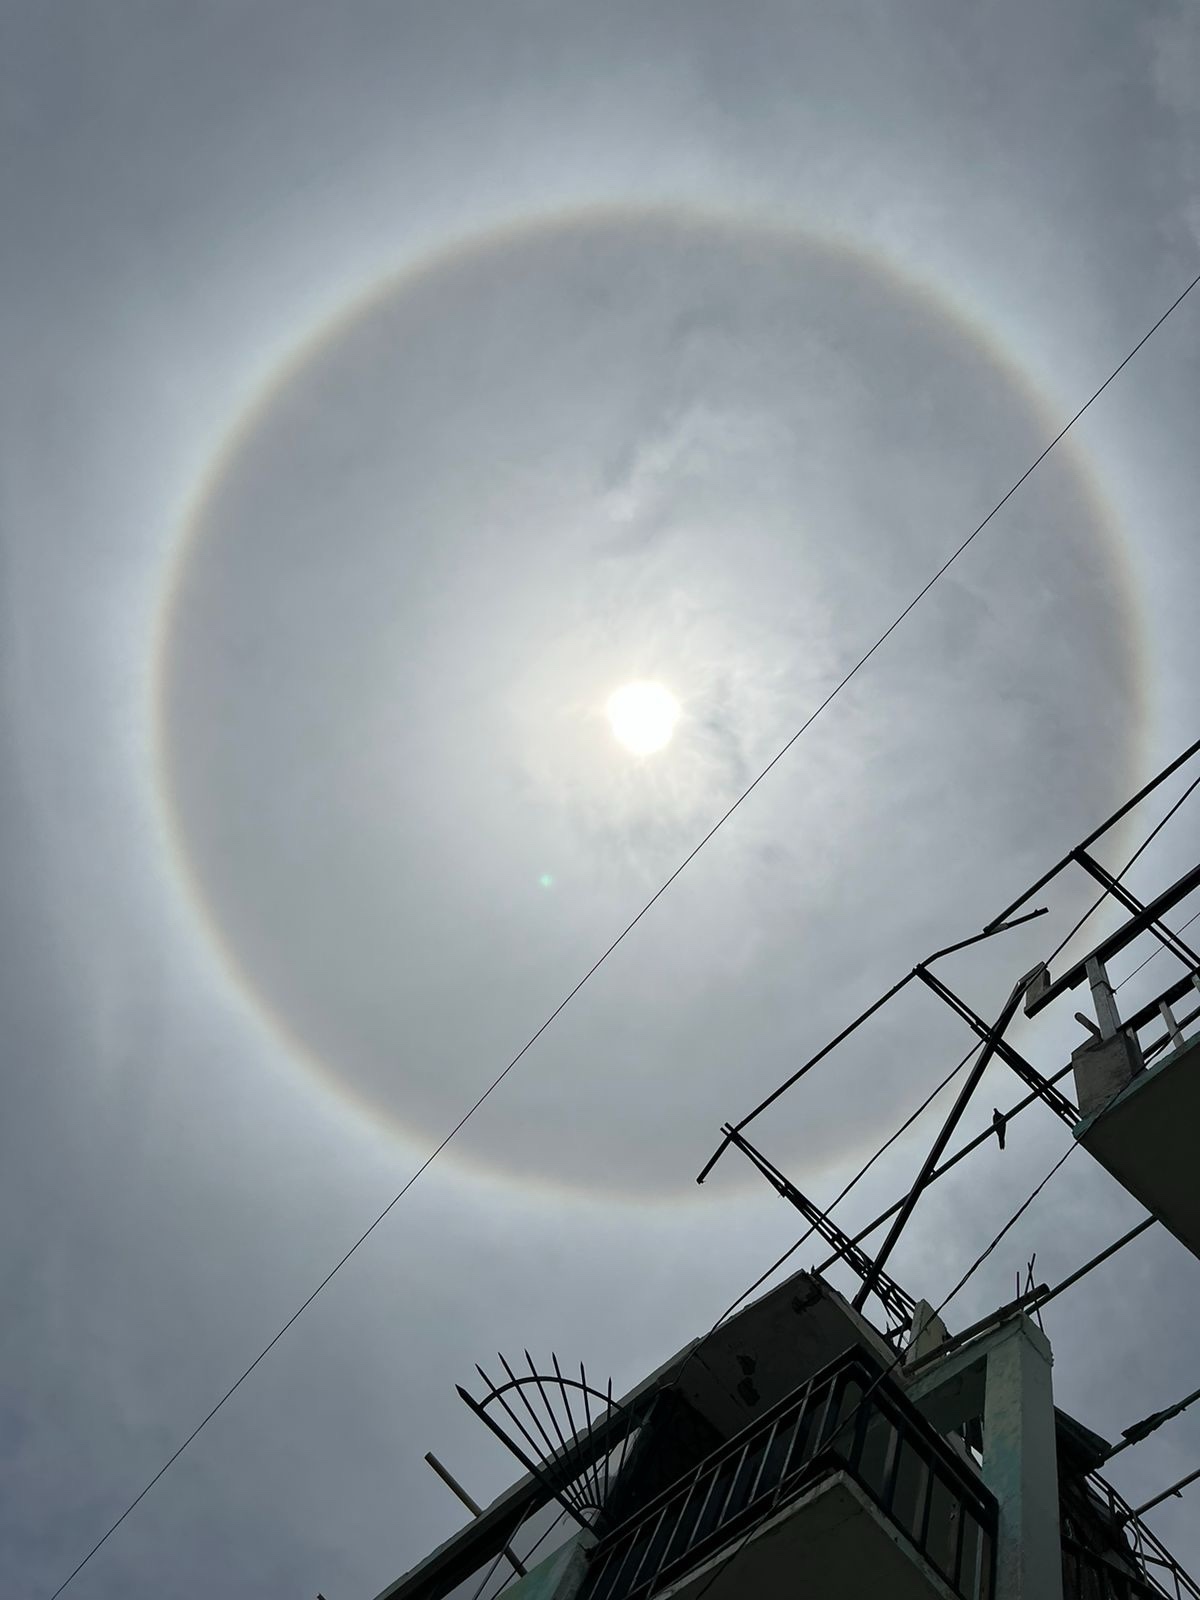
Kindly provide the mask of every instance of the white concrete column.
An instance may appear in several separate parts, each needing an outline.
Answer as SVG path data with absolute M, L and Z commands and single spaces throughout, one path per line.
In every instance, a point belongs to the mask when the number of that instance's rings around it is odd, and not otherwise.
M 983 1479 L 999 1503 L 996 1600 L 1062 1600 L 1060 1524 L 1055 1423 L 1051 1377 L 1052 1353 L 1047 1339 L 1026 1316 L 1020 1316 L 1005 1324 L 990 1341 L 986 1356 L 983 1426 Z

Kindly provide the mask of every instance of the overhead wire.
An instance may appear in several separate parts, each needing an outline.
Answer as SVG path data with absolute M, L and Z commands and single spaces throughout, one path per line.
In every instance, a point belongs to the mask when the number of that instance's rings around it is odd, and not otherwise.
M 1162 953 L 1164 947 L 1160 943 L 1142 962 L 1113 987 L 1114 994 L 1141 972 L 1154 958 Z M 1200 918 L 1200 911 L 1197 911 L 1182 924 L 1179 931 L 1184 931 Z
M 53 1592 L 49 1600 L 56 1600 L 130 1515 L 302 1315 L 503 1082 L 568 1005 L 637 926 L 707 844 L 866 665 L 1085 414 L 1197 286 L 1200 281 L 1198 272 L 981 520 L 951 552 L 891 622 L 836 683 L 623 928 L 476 1099 L 333 1266 Z

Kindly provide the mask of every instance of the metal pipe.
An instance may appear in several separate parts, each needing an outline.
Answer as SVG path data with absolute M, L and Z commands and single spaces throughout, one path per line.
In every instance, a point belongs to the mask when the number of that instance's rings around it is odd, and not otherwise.
M 815 1066 L 888 1002 L 930 963 L 943 957 L 969 947 L 996 934 L 1018 926 L 1047 914 L 1047 908 L 1040 908 L 1008 921 L 1000 920 L 983 931 L 934 952 L 872 1003 L 835 1037 L 823 1047 L 734 1126 L 736 1131 L 741 1131 L 794 1085 Z M 731 1142 L 727 1135 L 697 1177 L 697 1183 L 702 1184 Z
M 426 1452 L 424 1459 L 463 1504 L 476 1518 L 483 1514 L 482 1509 L 432 1452 Z M 524 1576 L 527 1570 L 509 1548 L 505 1545 L 503 1553 L 517 1574 Z
M 1181 1490 L 1200 1477 L 1200 1467 L 1192 1472 L 1149 1501 L 1129 1512 L 1126 1520 L 1141 1516 L 1145 1512 L 1171 1496 L 1180 1497 Z
M 1163 782 L 1200 751 L 1200 740 L 1196 740 L 1088 836 L 1077 845 L 1075 849 L 1086 850 Z M 1073 862 L 1074 849 L 1002 912 L 988 927 L 993 929 L 1006 920 L 1035 894 Z
M 1037 1300 L 1032 1309 L 1039 1310 L 1068 1288 L 1072 1286 L 1093 1269 L 1104 1262 L 1158 1221 L 1155 1216 L 1149 1216 L 1054 1287 L 1048 1290 Z
M 1142 912 L 1132 915 L 1127 922 L 1106 938 L 1083 958 L 1032 997 L 1026 1008 L 1027 1016 L 1034 1016 L 1062 994 L 1083 982 L 1087 972 L 1087 963 L 1093 959 L 1105 963 L 1181 901 L 1200 886 L 1200 862 L 1148 904 Z
M 1078 1110 L 1064 1095 L 1053 1089 L 1041 1073 L 992 1028 L 940 979 L 922 967 L 917 968 L 920 979 L 959 1016 L 985 1044 L 989 1044 L 1007 1065 L 1031 1088 L 1035 1090 L 1067 1125 L 1073 1128 L 1079 1120 Z M 1032 978 L 1045 968 L 1038 967 L 1023 980 L 1027 988 Z
M 1145 905 L 1085 850 L 1079 847 L 1074 854 L 1076 860 L 1107 892 L 1120 902 L 1131 915 L 1139 915 L 1145 911 Z M 1148 924 L 1148 929 L 1191 970 L 1200 969 L 1200 956 L 1187 945 L 1178 934 L 1157 919 Z
M 998 923 L 976 934 L 936 951 L 929 955 L 921 965 L 928 966 L 934 961 L 990 938 L 996 934 L 1016 927 L 1035 919 L 1048 914 L 1049 907 L 1042 907 L 1012 919 Z
M 861 1312 L 873 1288 L 876 1277 L 884 1268 L 892 1250 L 905 1226 L 984 1074 L 996 1050 L 997 1042 L 1015 1014 L 1032 976 L 1032 972 L 1022 977 L 1014 987 L 938 1135 L 930 1149 L 875 1258 L 874 1262 L 852 1302 L 853 1308 Z
M 824 1046 L 735 1126 L 738 1132 L 771 1105 L 835 1048 L 910 982 L 916 973 L 910 972 L 870 1005 L 833 1039 Z M 702 1184 L 730 1142 L 726 1137 L 698 1175 L 696 1182 Z
M 1187 1409 L 1200 1397 L 1200 1389 L 1197 1389 L 1183 1399 L 1168 1407 L 1156 1412 L 1123 1430 L 1122 1442 L 1109 1451 L 1105 1459 L 1105 1463 L 1120 1452 L 1141 1441 L 1167 1422 Z

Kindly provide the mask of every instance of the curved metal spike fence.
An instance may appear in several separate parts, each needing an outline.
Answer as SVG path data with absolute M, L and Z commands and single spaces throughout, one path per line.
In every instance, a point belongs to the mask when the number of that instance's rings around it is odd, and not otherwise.
M 564 1375 L 557 1356 L 551 1353 L 552 1373 L 538 1372 L 527 1349 L 524 1354 L 529 1373 L 519 1375 L 501 1353 L 497 1357 L 507 1377 L 498 1384 L 479 1366 L 475 1367 L 486 1388 L 480 1401 L 459 1385 L 458 1394 L 531 1474 L 583 1527 L 592 1527 L 606 1503 L 637 1426 L 636 1414 L 613 1399 L 611 1378 L 603 1391 L 589 1384 L 582 1362 L 578 1379 Z

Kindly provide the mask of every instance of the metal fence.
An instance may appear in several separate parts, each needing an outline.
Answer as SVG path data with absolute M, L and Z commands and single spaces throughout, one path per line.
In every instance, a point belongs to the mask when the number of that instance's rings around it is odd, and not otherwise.
M 1200 1586 L 1177 1561 L 1113 1486 L 1096 1471 L 1087 1475 L 1087 1485 L 1114 1525 L 1122 1528 L 1127 1543 L 1126 1558 L 1134 1561 L 1142 1569 L 1142 1578 L 1131 1580 L 1127 1587 L 1119 1587 L 1123 1575 L 1112 1566 L 1091 1555 L 1076 1541 L 1064 1538 L 1064 1575 L 1068 1575 L 1072 1561 L 1078 1570 L 1080 1582 L 1076 1592 L 1084 1600 L 1126 1600 L 1127 1595 L 1134 1600 L 1159 1600 L 1163 1595 L 1172 1600 L 1200 1600 Z
M 760 1523 L 833 1471 L 846 1471 L 963 1600 L 992 1600 L 997 1503 L 966 1462 L 960 1459 L 864 1351 L 849 1350 L 601 1540 L 594 1552 L 584 1593 L 588 1600 L 642 1600 Z
M 1161 1590 L 1153 1586 L 1143 1577 L 1127 1571 L 1065 1534 L 1062 1539 L 1062 1563 L 1064 1600 L 1161 1600 Z

